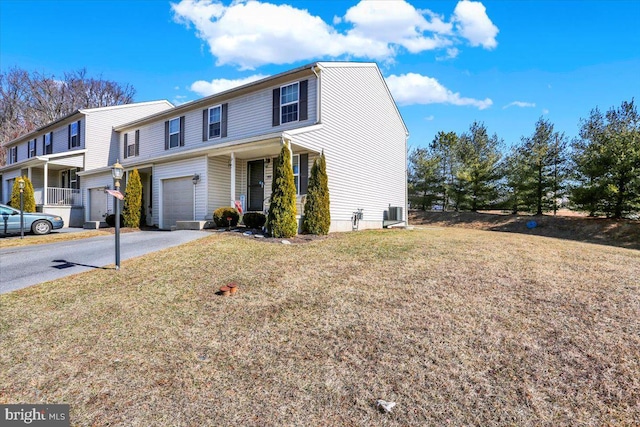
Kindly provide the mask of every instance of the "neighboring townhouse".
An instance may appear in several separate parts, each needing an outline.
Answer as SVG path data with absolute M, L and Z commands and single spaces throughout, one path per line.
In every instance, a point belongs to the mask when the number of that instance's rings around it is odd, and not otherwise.
M 80 227 L 84 225 L 86 200 L 82 196 L 82 185 L 80 176 L 83 171 L 104 167 L 115 162 L 119 155 L 118 135 L 113 130 L 113 126 L 173 108 L 172 104 L 167 101 L 155 101 L 99 108 L 80 109 L 58 120 L 5 144 L 7 164 L 0 168 L 1 183 L 0 192 L 0 200 L 6 204 L 10 199 L 15 179 L 20 176 L 27 176 L 32 182 L 34 188 L 37 210 L 62 216 L 66 226 Z M 106 213 L 106 195 L 103 210 Z
M 119 159 L 126 171 L 139 170 L 143 185 L 143 204 L 146 223 L 164 229 L 176 226 L 177 221 L 200 221 L 200 227 L 217 208 L 240 202 L 244 211 L 266 212 L 269 206 L 274 162 L 284 142 L 290 145 L 297 195 L 298 218 L 302 216 L 310 169 L 323 150 L 326 158 L 331 208 L 331 231 L 353 230 L 354 213 L 361 212 L 358 228 L 380 228 L 384 225 L 403 224 L 407 210 L 407 130 L 377 65 L 373 63 L 318 62 L 210 96 L 146 117 L 113 127 L 119 135 Z M 104 188 L 112 186 L 110 167 L 81 171 L 87 221 L 100 221 L 103 211 L 94 209 L 94 199 L 102 200 L 97 205 L 103 205 Z M 113 210 L 113 197 L 107 199 L 109 212 Z

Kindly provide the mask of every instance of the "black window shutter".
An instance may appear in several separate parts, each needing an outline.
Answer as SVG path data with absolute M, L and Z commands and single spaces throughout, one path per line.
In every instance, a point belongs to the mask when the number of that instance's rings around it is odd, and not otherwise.
M 204 109 L 203 112 L 203 116 L 202 135 L 202 141 L 207 141 L 208 139 L 208 109 Z
M 306 194 L 308 186 L 308 154 L 300 154 L 299 159 L 299 164 L 300 190 L 300 194 Z
M 226 103 L 221 105 L 221 138 L 223 138 L 227 137 L 228 115 L 228 103 Z
M 71 149 L 71 124 L 69 124 L 68 127 L 68 149 Z
M 280 123 L 280 88 L 277 88 L 273 90 L 272 110 L 272 126 L 278 126 Z
M 82 121 L 78 120 L 77 125 L 77 146 L 79 147 L 83 146 L 81 144 L 81 122 Z
M 53 132 L 54 131 L 50 132 L 50 142 L 49 140 L 51 147 L 51 154 L 53 151 Z
M 137 130 L 135 132 L 135 156 L 138 156 L 139 154 L 140 136 L 140 132 L 141 131 Z
M 165 121 L 165 150 L 168 150 L 169 148 L 169 121 Z
M 181 116 L 180 119 L 180 146 L 184 146 L 185 144 L 185 116 Z
M 127 159 L 128 155 L 128 135 L 126 132 L 124 135 L 124 153 L 123 155 L 124 159 Z
M 308 120 L 308 80 L 300 81 L 299 88 L 300 93 L 299 104 L 299 121 Z
M 46 150 L 45 143 L 46 135 L 43 135 L 42 138 L 42 152 L 44 156 L 46 154 Z

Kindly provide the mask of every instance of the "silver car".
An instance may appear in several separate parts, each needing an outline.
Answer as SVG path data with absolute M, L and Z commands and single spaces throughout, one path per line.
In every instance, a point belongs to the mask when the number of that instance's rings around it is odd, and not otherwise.
M 51 230 L 63 228 L 64 224 L 63 219 L 59 216 L 43 213 L 31 213 L 23 212 L 24 224 L 24 233 L 31 231 L 33 234 L 40 235 L 49 234 Z M 4 204 L 0 204 L 0 234 L 20 234 L 20 211 Z

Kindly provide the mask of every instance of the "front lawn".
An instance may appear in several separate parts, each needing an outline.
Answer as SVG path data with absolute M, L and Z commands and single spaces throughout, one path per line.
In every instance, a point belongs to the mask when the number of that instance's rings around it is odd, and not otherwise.
M 180 426 L 445 425 L 639 425 L 640 415 L 640 251 L 529 235 L 450 228 L 373 231 L 339 234 L 302 244 L 284 245 L 232 234 L 215 234 L 192 243 L 124 262 L 122 271 L 97 270 L 0 296 L 0 403 L 70 403 L 72 425 Z M 236 296 L 216 296 L 217 288 L 231 281 L 240 284 Z M 378 398 L 398 403 L 391 414 L 380 413 L 374 406 Z

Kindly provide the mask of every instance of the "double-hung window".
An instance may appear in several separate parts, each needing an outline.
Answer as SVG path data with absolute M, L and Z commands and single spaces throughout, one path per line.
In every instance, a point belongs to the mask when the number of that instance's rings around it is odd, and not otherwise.
M 30 140 L 28 142 L 28 158 L 31 158 L 36 156 L 36 149 L 37 137 L 36 139 Z
M 10 163 L 17 163 L 17 146 L 13 146 L 15 147 L 11 147 L 9 151 L 9 157 Z
M 299 103 L 299 82 L 281 87 L 280 94 L 280 122 L 281 124 L 298 121 Z
M 73 122 L 70 126 L 70 146 L 71 148 L 80 147 L 79 128 L 79 122 Z
M 174 148 L 180 146 L 180 118 L 176 118 L 169 121 L 169 148 Z
M 222 106 L 219 105 L 208 109 L 208 115 L 209 119 L 208 122 L 208 135 L 209 139 L 221 137 L 222 110 Z
M 296 195 L 300 195 L 300 155 L 297 154 L 292 156 L 292 164 L 294 179 L 296 190 Z
M 43 154 L 52 154 L 52 133 L 48 133 L 43 136 Z

